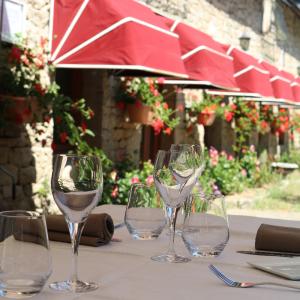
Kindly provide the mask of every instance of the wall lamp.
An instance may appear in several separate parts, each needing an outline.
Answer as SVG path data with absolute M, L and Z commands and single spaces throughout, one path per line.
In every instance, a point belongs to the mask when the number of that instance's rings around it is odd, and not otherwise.
M 243 33 L 239 38 L 240 43 L 240 47 L 245 51 L 247 51 L 249 49 L 251 37 L 245 32 L 243 32 Z

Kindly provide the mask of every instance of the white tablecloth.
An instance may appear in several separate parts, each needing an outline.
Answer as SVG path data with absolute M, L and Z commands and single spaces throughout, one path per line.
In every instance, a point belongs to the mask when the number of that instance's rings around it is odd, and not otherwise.
M 217 299 L 273 299 L 299 299 L 300 293 L 294 290 L 268 286 L 242 289 L 227 287 L 208 270 L 209 263 L 213 263 L 234 279 L 247 281 L 270 280 L 282 282 L 292 282 L 252 268 L 247 265 L 247 261 L 281 260 L 277 257 L 273 258 L 260 256 L 253 256 L 236 253 L 236 250 L 249 249 L 254 247 L 255 234 L 260 224 L 264 223 L 300 227 L 300 222 L 275 220 L 241 216 L 230 216 L 230 240 L 222 254 L 217 258 L 192 258 L 191 262 L 184 264 L 159 263 L 151 260 L 151 256 L 162 253 L 167 249 L 168 237 L 165 232 L 155 241 L 137 241 L 132 239 L 125 226 L 115 231 L 114 237 L 122 240 L 118 242 L 114 241 L 107 245 L 97 248 L 84 246 L 80 246 L 79 253 L 79 275 L 80 279 L 93 281 L 99 283 L 100 288 L 93 292 L 83 294 L 61 293 L 53 291 L 46 287 L 41 294 L 35 297 L 36 300 L 56 299 L 61 300 L 74 299 L 95 300 L 93 299 L 114 300 L 155 300 L 162 299 L 166 300 Z M 51 282 L 68 278 L 71 267 L 71 255 L 70 244 L 51 242 L 51 250 L 53 258 L 53 273 L 49 280 Z M 112 215 L 115 223 L 122 221 L 125 207 L 106 205 L 96 208 L 93 212 L 106 212 Z M 178 254 L 189 255 L 183 243 L 177 236 L 176 247 Z M 300 286 L 300 282 L 293 282 Z

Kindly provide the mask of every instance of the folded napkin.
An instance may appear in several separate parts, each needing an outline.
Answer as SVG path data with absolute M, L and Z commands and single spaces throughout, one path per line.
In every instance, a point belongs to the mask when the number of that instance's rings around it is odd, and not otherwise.
M 284 252 L 300 253 L 300 228 L 277 226 L 265 224 L 261 224 L 257 232 L 255 242 L 255 249 L 260 250 Z
M 111 216 L 105 213 L 99 214 L 93 214 L 89 215 L 85 225 L 83 231 L 80 241 L 82 245 L 94 246 L 94 247 L 106 244 L 110 241 L 113 235 L 114 231 L 114 225 Z M 70 242 L 70 237 L 68 227 L 64 217 L 61 215 L 50 215 L 46 217 L 49 239 L 54 241 L 65 242 Z

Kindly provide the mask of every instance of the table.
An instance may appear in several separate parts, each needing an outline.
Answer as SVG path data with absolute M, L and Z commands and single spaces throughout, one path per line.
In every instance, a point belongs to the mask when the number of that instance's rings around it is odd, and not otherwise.
M 107 245 L 96 248 L 85 246 L 80 246 L 79 253 L 79 275 L 81 279 L 99 282 L 100 288 L 93 292 L 83 294 L 61 293 L 53 291 L 46 287 L 40 295 L 36 296 L 34 300 L 61 300 L 76 299 L 93 300 L 97 299 L 110 300 L 155 300 L 162 299 L 166 300 L 217 299 L 273 299 L 299 299 L 300 292 L 290 289 L 268 286 L 242 289 L 227 287 L 208 270 L 208 264 L 213 263 L 227 274 L 238 280 L 272 280 L 282 282 L 292 282 L 252 268 L 247 265 L 247 261 L 262 261 L 271 259 L 278 260 L 283 259 L 278 257 L 274 258 L 237 254 L 236 250 L 249 249 L 254 247 L 255 234 L 260 224 L 265 223 L 277 225 L 300 227 L 300 222 L 267 219 L 243 216 L 229 216 L 230 228 L 230 239 L 226 248 L 218 258 L 193 258 L 191 262 L 184 264 L 172 264 L 155 262 L 150 259 L 152 255 L 158 254 L 167 249 L 168 237 L 165 231 L 157 240 L 149 241 L 137 241 L 132 239 L 125 226 L 115 231 L 114 237 L 122 240 L 114 241 Z M 53 257 L 53 273 L 48 282 L 67 279 L 71 266 L 71 252 L 70 244 L 51 242 L 51 249 Z M 111 214 L 115 222 L 122 221 L 125 210 L 124 206 L 105 205 L 96 208 L 93 212 L 106 212 Z M 176 248 L 179 254 L 189 255 L 180 238 L 176 237 Z

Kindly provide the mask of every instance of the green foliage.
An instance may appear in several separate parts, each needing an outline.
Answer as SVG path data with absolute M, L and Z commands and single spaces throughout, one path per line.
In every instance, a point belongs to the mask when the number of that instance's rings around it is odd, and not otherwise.
M 215 190 L 219 190 L 224 195 L 241 192 L 247 187 L 257 187 L 262 185 L 271 181 L 273 176 L 267 162 L 263 164 L 258 160 L 256 151 L 252 145 L 249 149 L 243 149 L 241 157 L 234 157 L 223 152 L 219 153 L 216 149 L 212 148 L 208 151 L 206 151 L 205 157 L 206 163 L 206 167 L 199 180 L 200 183 L 203 189 L 207 194 L 211 194 Z
M 142 183 L 152 187 L 153 183 L 153 165 L 149 162 L 144 162 L 140 169 L 136 168 L 133 168 L 131 161 L 125 161 L 125 162 L 117 164 L 111 167 L 109 171 L 105 174 L 104 181 L 104 189 L 101 204 L 111 203 L 116 204 L 127 204 L 128 200 L 128 195 L 130 188 L 131 184 L 136 183 Z

